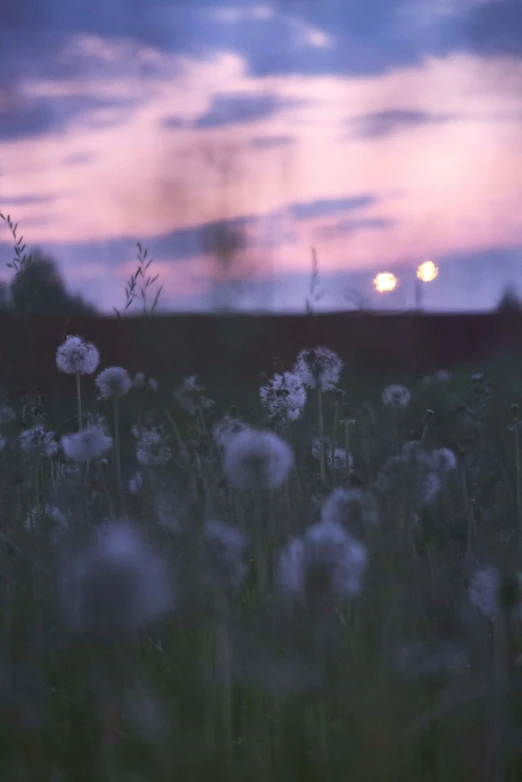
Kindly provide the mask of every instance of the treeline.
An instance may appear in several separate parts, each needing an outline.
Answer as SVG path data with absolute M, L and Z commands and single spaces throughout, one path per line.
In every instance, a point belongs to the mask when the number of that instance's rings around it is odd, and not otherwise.
M 99 312 L 96 307 L 88 302 L 80 295 L 69 292 L 55 260 L 38 247 L 33 251 L 21 268 L 17 270 L 10 283 L 0 282 L 0 312 L 5 314 L 42 315 L 66 313 L 74 313 L 86 315 L 95 315 Z

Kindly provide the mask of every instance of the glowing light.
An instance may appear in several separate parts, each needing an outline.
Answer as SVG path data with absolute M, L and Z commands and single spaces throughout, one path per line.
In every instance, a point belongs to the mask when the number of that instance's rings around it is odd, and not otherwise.
M 430 282 L 434 280 L 438 275 L 438 267 L 431 261 L 426 261 L 419 266 L 416 273 L 419 280 L 423 282 Z
M 384 272 L 376 275 L 373 281 L 374 286 L 379 293 L 390 292 L 394 290 L 397 286 L 398 282 L 397 278 L 392 273 L 388 272 Z

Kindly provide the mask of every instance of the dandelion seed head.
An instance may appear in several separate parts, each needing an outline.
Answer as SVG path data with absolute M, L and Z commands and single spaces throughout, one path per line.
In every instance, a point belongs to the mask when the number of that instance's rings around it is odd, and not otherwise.
M 103 427 L 99 425 L 93 425 L 79 432 L 63 436 L 61 442 L 64 452 L 68 458 L 76 462 L 82 463 L 94 459 L 98 459 L 105 453 L 112 448 L 112 438 L 106 435 Z
M 243 490 L 268 488 L 273 489 L 282 485 L 286 480 L 293 465 L 293 452 L 290 446 L 273 432 L 247 429 L 230 438 L 226 444 L 223 467 L 226 478 L 231 485 Z
M 268 384 L 260 388 L 260 397 L 263 405 L 267 410 L 270 418 L 281 420 L 296 420 L 301 417 L 307 396 L 305 388 L 299 375 L 293 372 L 285 372 L 281 374 L 275 374 Z
M 147 377 L 145 372 L 137 372 L 132 382 L 132 386 L 137 389 L 142 390 L 146 390 L 156 392 L 158 388 L 158 382 L 153 378 Z
M 471 580 L 468 591 L 469 595 L 469 601 L 474 608 L 486 617 L 492 619 L 496 614 L 498 610 L 499 593 L 500 585 L 500 576 L 498 571 L 493 565 L 489 565 L 476 571 Z
M 453 378 L 452 374 L 449 370 L 441 369 L 434 373 L 433 377 L 435 381 L 443 384 L 447 384 L 451 382 Z
M 345 531 L 341 526 L 332 522 L 321 522 L 310 527 L 302 538 L 292 540 L 281 554 L 279 565 L 279 579 L 282 590 L 300 599 L 323 597 L 342 599 L 358 594 L 361 590 L 368 560 L 366 548 Z
M 54 440 L 54 433 L 46 431 L 43 425 L 37 425 L 21 433 L 20 438 L 20 442 L 22 450 L 27 453 L 39 456 L 52 457 L 59 451 L 59 444 Z
M 112 398 L 118 398 L 124 396 L 130 390 L 132 383 L 129 373 L 123 367 L 108 367 L 101 372 L 96 378 L 95 383 L 99 390 L 102 398 L 106 400 Z
M 244 580 L 246 570 L 243 558 L 246 545 L 245 535 L 239 530 L 216 519 L 211 519 L 205 523 L 204 532 L 204 540 L 207 565 L 204 569 L 207 580 L 210 575 L 210 582 L 219 586 L 229 586 L 236 590 Z
M 232 437 L 240 432 L 246 431 L 249 427 L 236 416 L 226 414 L 223 418 L 215 423 L 213 427 L 213 436 L 218 447 L 224 449 L 231 437 Z
M 192 375 L 184 379 L 179 388 L 172 393 L 180 406 L 191 415 L 195 415 L 199 412 L 212 408 L 215 403 L 204 394 L 205 388 L 197 383 L 196 376 Z
M 411 393 L 405 386 L 397 384 L 392 384 L 383 390 L 382 397 L 382 401 L 384 405 L 395 409 L 408 407 L 411 397 Z
M 447 473 L 457 468 L 457 459 L 455 453 L 449 449 L 445 448 L 440 448 L 433 451 L 431 455 L 435 468 L 443 473 Z
M 133 477 L 129 481 L 129 490 L 134 494 L 138 494 L 143 484 L 143 480 L 141 471 L 137 471 Z
M 333 351 L 325 347 L 316 347 L 318 348 L 306 349 L 299 352 L 293 371 L 293 373 L 299 377 L 303 385 L 314 390 L 318 388 L 324 391 L 333 390 L 337 387 L 343 367 L 343 363 L 339 356 Z
M 100 525 L 91 544 L 71 558 L 64 570 L 62 585 L 62 606 L 65 621 L 72 630 L 109 638 L 120 632 L 135 631 L 148 624 L 173 607 L 174 599 L 172 580 L 165 560 L 160 556 L 140 529 L 126 521 L 113 521 Z
M 137 435 L 136 454 L 136 458 L 141 465 L 152 468 L 165 466 L 170 460 L 172 456 L 172 450 L 167 440 L 163 427 L 160 426 L 143 427 L 140 432 L 134 428 L 133 433 Z
M 358 534 L 364 534 L 368 528 L 376 527 L 379 523 L 379 514 L 376 500 L 370 492 L 355 488 L 346 489 L 338 488 L 332 491 L 324 503 L 321 510 L 321 522 L 326 523 L 331 523 L 344 528 L 350 532 Z
M 83 340 L 78 336 L 67 336 L 66 340 L 57 350 L 56 358 L 57 368 L 62 372 L 68 374 L 93 374 L 97 369 L 100 359 L 99 351 L 93 343 Z

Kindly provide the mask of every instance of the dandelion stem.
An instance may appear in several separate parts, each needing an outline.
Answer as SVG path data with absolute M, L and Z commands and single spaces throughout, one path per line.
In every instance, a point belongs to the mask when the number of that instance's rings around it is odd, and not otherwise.
M 78 422 L 78 431 L 82 431 L 82 413 L 81 390 L 81 384 L 80 373 L 77 372 L 76 375 L 77 400 Z
M 518 532 L 518 540 L 519 560 L 522 561 L 522 503 L 521 480 L 520 447 L 519 438 L 519 430 L 518 421 L 516 421 L 514 427 L 516 478 L 516 492 Z
M 121 501 L 122 510 L 125 517 L 127 517 L 126 506 L 121 469 L 121 456 L 120 449 L 119 426 L 119 402 L 118 397 L 115 397 L 114 404 L 115 428 L 115 449 L 116 465 L 118 485 Z
M 320 465 L 321 482 L 324 484 L 326 483 L 325 454 L 324 449 L 325 448 L 324 441 L 324 425 L 323 408 L 322 391 L 319 385 L 318 388 L 318 401 L 319 423 L 320 441 L 319 445 Z

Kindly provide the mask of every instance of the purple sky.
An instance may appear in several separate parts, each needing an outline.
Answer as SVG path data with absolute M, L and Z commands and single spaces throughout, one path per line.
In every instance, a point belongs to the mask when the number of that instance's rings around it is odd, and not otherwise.
M 422 289 L 427 310 L 473 310 L 493 308 L 506 284 L 514 283 L 522 295 L 522 1 L 513 0 L 281 0 L 271 3 L 162 0 L 33 0 L 4 0 L 0 25 L 0 211 L 11 213 L 30 248 L 39 245 L 56 257 L 68 285 L 105 311 L 124 304 L 124 285 L 136 266 L 136 241 L 147 247 L 164 286 L 160 309 L 207 309 L 231 291 L 237 307 L 303 311 L 310 281 L 312 245 L 317 251 L 323 296 L 319 309 L 347 308 L 346 289 L 355 290 L 377 307 L 402 307 L 414 304 L 414 268 L 428 258 L 439 266 L 439 278 Z M 208 226 L 222 220 L 243 231 L 245 243 L 233 272 L 244 284 L 228 287 L 215 282 L 215 264 L 202 239 Z M 395 293 L 379 297 L 372 289 L 372 278 L 379 271 L 392 271 L 400 280 Z M 0 274 L 9 279 L 10 237 L 5 226 L 0 237 Z

